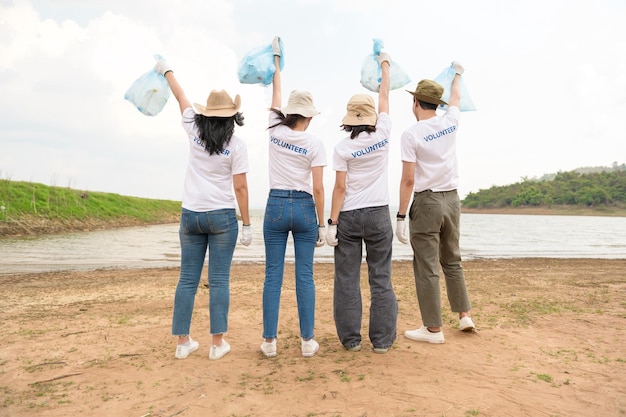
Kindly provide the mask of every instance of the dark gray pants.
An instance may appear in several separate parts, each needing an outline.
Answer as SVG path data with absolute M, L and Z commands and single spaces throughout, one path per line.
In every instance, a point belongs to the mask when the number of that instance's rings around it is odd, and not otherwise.
M 371 299 L 369 325 L 369 338 L 375 348 L 387 348 L 392 346 L 395 340 L 398 310 L 397 300 L 391 282 L 392 265 L 391 267 L 393 233 L 388 205 L 353 210 L 340 213 L 338 219 L 338 245 L 334 250 L 335 275 L 334 280 L 334 317 L 338 336 L 342 344 L 348 348 L 358 345 L 361 340 L 362 302 L 360 284 L 360 274 L 364 241 L 365 245 Z
M 459 245 L 460 227 L 460 202 L 457 190 L 441 192 L 426 191 L 414 194 L 409 214 L 410 218 L 409 226 L 411 243 L 414 254 L 413 263 L 416 291 L 423 324 L 429 327 L 442 327 L 440 284 L 440 269 L 443 269 L 448 300 L 453 312 L 465 312 L 471 309 L 463 272 Z

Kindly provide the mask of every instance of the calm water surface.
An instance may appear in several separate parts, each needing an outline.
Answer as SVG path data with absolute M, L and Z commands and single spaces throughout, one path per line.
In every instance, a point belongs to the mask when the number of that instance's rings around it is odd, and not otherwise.
M 461 221 L 461 251 L 464 260 L 480 258 L 512 258 L 535 257 L 564 258 L 602 258 L 611 259 L 626 258 L 626 218 L 620 217 L 514 215 L 463 214 Z M 178 224 L 152 226 L 36 237 L 0 239 L 0 275 L 73 269 L 175 267 L 179 265 L 180 259 L 178 235 Z M 262 232 L 262 213 L 252 218 L 253 242 L 248 248 L 238 244 L 234 256 L 234 262 L 264 262 L 264 252 Z M 403 245 L 394 237 L 394 260 L 412 260 L 411 245 Z M 326 246 L 316 249 L 316 262 L 333 262 L 333 248 Z M 293 244 L 288 242 L 287 261 L 293 262 Z

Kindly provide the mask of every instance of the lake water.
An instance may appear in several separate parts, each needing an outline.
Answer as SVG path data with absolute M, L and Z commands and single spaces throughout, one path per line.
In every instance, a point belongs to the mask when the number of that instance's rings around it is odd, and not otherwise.
M 461 250 L 463 259 L 544 257 L 549 258 L 594 258 L 617 259 L 626 258 L 626 218 L 620 217 L 468 214 L 467 214 L 461 216 Z M 179 265 L 180 259 L 178 235 L 178 224 L 168 224 L 112 230 L 32 237 L 0 239 L 0 276 L 21 273 L 79 269 L 175 267 Z M 264 251 L 262 229 L 262 212 L 251 218 L 253 230 L 253 242 L 247 248 L 238 243 L 234 256 L 234 262 L 264 263 Z M 412 260 L 411 245 L 403 245 L 394 237 L 393 256 L 395 260 Z M 333 249 L 327 245 L 316 249 L 315 258 L 317 262 L 333 262 Z M 290 238 L 288 245 L 287 262 L 293 262 L 293 246 Z

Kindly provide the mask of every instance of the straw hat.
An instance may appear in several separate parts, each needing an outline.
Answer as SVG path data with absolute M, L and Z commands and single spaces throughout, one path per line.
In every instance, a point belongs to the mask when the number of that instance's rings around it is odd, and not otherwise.
M 236 95 L 234 102 L 232 99 L 224 90 L 212 90 L 207 99 L 206 106 L 201 105 L 197 103 L 194 103 L 194 107 L 198 113 L 208 117 L 230 117 L 236 114 L 239 110 L 241 103 L 240 95 Z

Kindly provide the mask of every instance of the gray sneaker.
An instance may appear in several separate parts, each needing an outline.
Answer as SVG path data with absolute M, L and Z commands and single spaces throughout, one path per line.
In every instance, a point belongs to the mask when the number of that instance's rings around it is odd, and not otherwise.
M 409 330 L 405 331 L 405 337 L 412 340 L 425 342 L 432 343 L 440 344 L 444 343 L 444 336 L 442 331 L 436 332 L 437 333 L 430 332 L 426 326 L 423 326 L 415 330 Z

